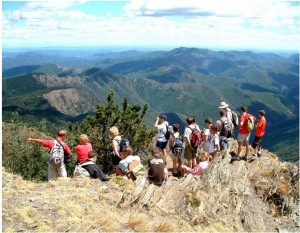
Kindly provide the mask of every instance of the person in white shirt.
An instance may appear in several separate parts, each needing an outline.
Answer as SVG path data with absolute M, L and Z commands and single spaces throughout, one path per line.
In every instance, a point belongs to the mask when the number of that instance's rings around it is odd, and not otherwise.
M 212 119 L 208 117 L 205 120 L 205 124 L 207 128 L 204 130 L 203 139 L 203 151 L 205 152 L 209 152 L 210 142 L 211 135 L 210 132 L 210 127 L 212 124 Z
M 217 133 L 217 125 L 211 125 L 210 128 L 211 139 L 210 140 L 210 149 L 209 147 L 210 161 L 211 161 L 220 150 L 219 137 Z
M 154 125 L 154 128 L 157 128 L 158 130 L 157 138 L 156 147 L 162 150 L 164 156 L 167 157 L 167 152 L 166 147 L 169 139 L 170 133 L 168 130 L 169 124 L 167 121 L 167 119 L 166 115 L 162 114 L 159 116 L 158 116 Z
M 187 166 L 191 168 L 192 168 L 197 165 L 196 160 L 196 154 L 197 150 L 193 149 L 191 144 L 191 140 L 194 128 L 200 130 L 199 126 L 195 123 L 195 117 L 193 116 L 188 116 L 186 120 L 187 125 L 184 132 L 185 148 L 184 156 L 188 163 Z

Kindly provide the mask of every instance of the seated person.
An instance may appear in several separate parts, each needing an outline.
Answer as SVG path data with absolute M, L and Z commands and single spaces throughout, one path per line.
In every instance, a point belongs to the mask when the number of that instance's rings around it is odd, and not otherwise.
M 88 158 L 88 154 L 91 150 L 92 152 L 92 146 L 89 142 L 89 139 L 87 135 L 83 134 L 81 134 L 79 138 L 79 145 L 76 146 L 75 149 L 77 156 L 77 163 L 81 163 L 87 160 Z
M 166 182 L 168 177 L 168 172 L 166 166 L 166 160 L 165 156 L 163 156 L 161 150 L 160 152 L 159 148 L 155 148 L 153 149 L 152 150 L 152 154 L 148 159 L 148 165 L 149 169 L 148 174 L 148 179 L 150 184 L 154 184 L 160 186 Z
M 207 168 L 209 164 L 208 159 L 209 161 L 209 156 L 207 152 L 202 152 L 200 157 L 197 158 L 199 159 L 198 163 L 193 169 L 189 167 L 183 165 L 181 168 L 182 169 L 181 171 L 182 175 L 184 175 L 186 171 L 188 174 L 197 175 L 201 175 L 203 174 L 205 169 Z
M 88 154 L 88 159 L 84 162 L 81 165 L 81 167 L 88 171 L 88 174 L 89 172 L 91 178 L 98 179 L 99 179 L 102 181 L 107 181 L 109 180 L 100 168 L 96 163 L 98 155 L 96 151 L 90 151 Z M 86 165 L 84 164 L 87 163 Z

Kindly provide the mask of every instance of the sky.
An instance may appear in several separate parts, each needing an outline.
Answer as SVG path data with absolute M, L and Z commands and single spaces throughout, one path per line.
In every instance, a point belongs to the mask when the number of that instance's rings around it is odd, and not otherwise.
M 89 1 L 54 0 L 50 1 L 2 1 L 2 48 L 47 47 L 51 46 L 78 47 L 98 47 L 110 46 L 135 48 L 140 47 L 170 48 L 183 47 L 190 47 L 220 49 L 239 49 L 266 50 L 299 51 L 299 1 L 271 0 L 139 0 L 117 1 Z

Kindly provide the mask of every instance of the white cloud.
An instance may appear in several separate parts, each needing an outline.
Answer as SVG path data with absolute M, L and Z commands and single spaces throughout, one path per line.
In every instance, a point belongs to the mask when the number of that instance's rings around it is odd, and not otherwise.
M 178 1 L 134 0 L 125 5 L 124 10 L 126 14 L 122 16 L 112 17 L 108 14 L 101 16 L 92 15 L 72 8 L 75 4 L 79 4 L 83 2 L 66 2 L 62 1 L 30 3 L 18 10 L 3 12 L 2 19 L 3 32 L 3 45 L 17 46 L 21 44 L 36 45 L 122 45 L 183 46 L 206 47 L 248 48 L 263 47 L 267 48 L 297 49 L 299 45 L 299 16 L 296 7 L 292 7 L 287 3 L 268 0 L 235 1 L 231 0 L 191 1 L 192 0 Z M 174 13 L 181 15 L 180 20 Z

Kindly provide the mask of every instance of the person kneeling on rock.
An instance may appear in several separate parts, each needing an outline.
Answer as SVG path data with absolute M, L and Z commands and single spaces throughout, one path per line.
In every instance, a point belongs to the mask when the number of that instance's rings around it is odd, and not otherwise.
M 128 146 L 124 148 L 121 154 L 121 157 L 124 158 L 120 161 L 118 166 L 116 166 L 116 175 L 120 175 L 122 176 L 126 175 L 129 179 L 136 180 L 136 176 L 135 173 L 144 168 L 143 167 L 140 162 L 140 158 L 141 157 L 132 155 L 133 151 L 131 147 L 129 146 Z
M 205 169 L 208 167 L 209 163 L 209 156 L 207 152 L 202 152 L 200 157 L 198 157 L 199 159 L 198 163 L 193 169 L 189 167 L 183 165 L 181 168 L 181 173 L 183 177 L 185 173 L 186 173 L 194 175 L 201 175 L 203 174 Z

